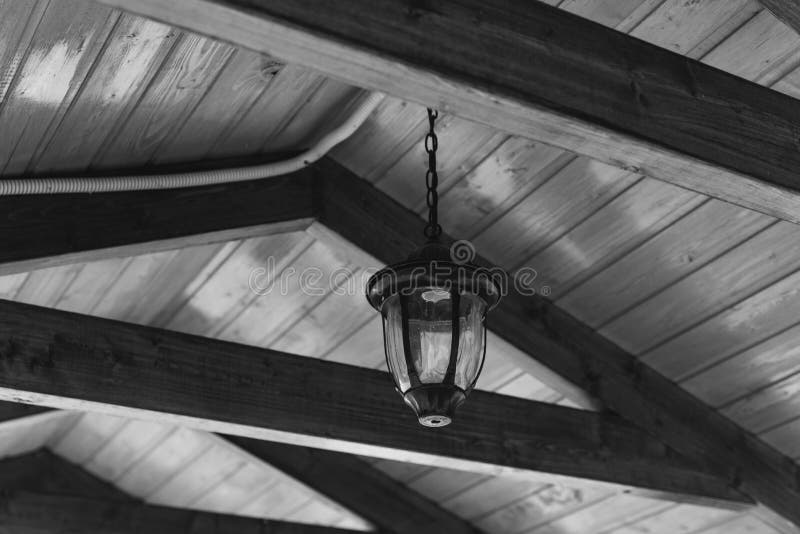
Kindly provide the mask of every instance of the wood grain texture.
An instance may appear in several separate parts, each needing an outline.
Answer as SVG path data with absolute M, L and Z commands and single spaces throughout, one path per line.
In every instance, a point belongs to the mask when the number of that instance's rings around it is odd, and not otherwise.
M 16 303 L 2 302 L 1 394 L 4 399 L 162 420 L 221 432 L 288 441 L 330 449 L 498 472 L 506 469 L 544 471 L 559 476 L 580 477 L 628 485 L 734 503 L 745 499 L 718 479 L 702 473 L 657 442 L 616 417 L 485 393 L 475 392 L 459 415 L 458 424 L 434 434 L 422 428 L 387 385 L 386 373 L 267 350 Z
M 718 260 L 698 270 L 639 305 L 614 318 L 611 322 L 601 327 L 600 331 L 635 354 L 641 354 L 664 350 L 659 345 L 688 329 L 697 323 L 774 283 L 800 267 L 800 243 L 794 225 L 781 222 L 766 229 L 727 253 Z M 686 300 L 683 296 L 701 293 L 705 296 L 700 299 Z M 647 354 L 645 359 L 656 358 Z
M 536 270 L 538 282 L 551 288 L 549 297 L 556 301 L 578 282 L 600 270 L 682 217 L 705 201 L 706 197 L 654 180 L 645 178 L 610 202 L 599 211 L 586 219 L 561 238 L 525 261 L 523 265 Z
M 480 532 L 457 516 L 448 512 L 422 496 L 410 491 L 395 480 L 364 461 L 350 455 L 315 449 L 234 437 L 230 439 L 235 445 L 335 500 L 370 521 L 382 531 L 400 534 L 467 533 L 476 534 Z
M 11 2 L 4 2 L 0 8 L 0 103 L 4 102 L 9 89 L 22 61 L 24 55 L 20 50 L 28 47 L 38 24 L 47 5 L 47 2 L 38 0 L 22 0 Z
M 527 259 L 560 238 L 584 220 L 591 213 L 610 202 L 640 180 L 641 176 L 586 158 L 578 158 L 520 202 L 472 240 L 477 248 L 491 260 L 508 266 L 513 269 L 522 266 Z
M 28 170 L 40 145 L 46 143 L 75 97 L 120 16 L 119 12 L 78 0 L 47 3 L 47 7 L 27 48 L 21 49 L 22 60 L 5 96 L 0 117 L 0 168 L 3 175 L 19 175 Z
M 41 144 L 30 166 L 35 173 L 82 171 L 89 167 L 96 154 L 116 130 L 118 123 L 129 115 L 174 44 L 179 33 L 172 27 L 130 15 L 123 15 L 98 58 L 94 69 L 82 84 L 80 92 L 73 101 L 48 141 Z
M 581 284 L 557 301 L 558 305 L 593 327 L 607 323 L 610 319 L 718 258 L 722 254 L 766 227 L 773 222 L 772 218 L 719 201 L 713 200 L 689 214 L 623 257 L 612 265 Z
M 219 139 L 224 139 L 230 130 L 238 124 L 260 96 L 271 87 L 273 81 L 284 65 L 275 59 L 246 50 L 237 49 L 218 76 L 208 91 L 179 130 L 158 149 L 153 159 L 156 164 L 178 162 L 204 160 L 215 147 Z
M 313 2 L 184 0 L 180 2 L 103 0 L 110 5 L 164 20 L 318 69 L 341 79 L 422 103 L 436 102 L 439 108 L 508 132 L 547 141 L 555 145 L 798 223 L 800 199 L 796 193 L 797 123 L 800 119 L 800 105 L 792 99 L 681 56 L 540 3 L 508 1 L 490 8 L 482 3 L 437 3 L 436 9 L 410 8 L 401 0 L 347 4 L 347 8 L 325 10 Z
M 140 250 L 153 251 L 146 243 L 161 240 L 177 240 L 163 245 L 173 248 L 224 241 L 246 236 L 268 233 L 267 224 L 289 222 L 278 230 L 303 229 L 313 215 L 311 172 L 303 171 L 292 175 L 271 180 L 181 190 L 134 192 L 118 195 L 114 194 L 5 197 L 1 199 L 3 218 L 0 228 L 3 273 L 18 272 L 47 266 L 88 260 L 87 252 L 137 244 Z M 119 250 L 99 253 L 114 256 L 136 255 L 135 249 L 127 248 L 124 252 Z
M 211 155 L 216 158 L 239 155 L 243 153 L 257 153 L 263 150 L 282 128 L 295 117 L 309 97 L 318 90 L 324 79 L 321 75 L 307 69 L 294 65 L 286 65 L 275 76 L 268 87 L 235 125 L 234 125 L 217 140 L 211 150 Z
M 647 354 L 644 358 L 649 364 L 675 379 L 682 380 L 711 367 L 716 363 L 747 350 L 797 323 L 794 314 L 800 306 L 800 293 L 797 288 L 800 273 L 795 272 L 734 305 L 711 318 L 698 324 L 670 342 Z M 732 374 L 730 386 L 733 391 L 745 385 L 734 382 Z M 765 347 L 765 358 L 769 358 L 769 350 Z M 764 367 L 759 373 L 768 372 L 769 367 Z M 781 377 L 773 377 L 773 381 Z
M 193 34 L 184 33 L 179 36 L 164 63 L 149 86 L 125 121 L 94 158 L 92 168 L 121 168 L 144 165 L 153 162 L 160 147 L 172 140 L 206 93 L 234 52 L 231 46 Z
M 765 7 L 776 17 L 800 35 L 800 6 L 796 3 L 789 0 L 758 0 Z
M 505 297 L 490 318 L 491 328 L 527 355 L 533 355 L 554 372 L 593 393 L 608 407 L 657 436 L 689 457 L 735 477 L 742 482 L 740 487 L 783 515 L 796 521 L 791 503 L 796 497 L 789 494 L 800 490 L 795 484 L 797 467 L 792 461 L 750 435 L 663 376 L 637 361 L 635 357 L 601 336 L 539 296 L 525 296 L 512 293 Z M 355 244 L 388 263 L 399 261 L 418 244 L 408 230 L 422 224 L 418 217 L 366 183 L 350 176 L 327 159 L 317 167 L 332 185 L 326 192 L 322 222 L 348 238 Z M 783 488 L 797 488 L 785 494 Z M 766 482 L 773 477 L 776 482 Z
M 346 534 L 354 531 L 330 527 L 316 526 L 190 511 L 147 504 L 115 502 L 97 498 L 57 495 L 19 491 L 3 491 L 0 495 L 0 524 L 20 534 L 37 534 L 43 532 L 91 532 L 99 534 L 137 534 L 147 531 L 169 534 L 182 534 L 206 532 L 234 532 L 246 534 L 274 533 L 279 534 Z

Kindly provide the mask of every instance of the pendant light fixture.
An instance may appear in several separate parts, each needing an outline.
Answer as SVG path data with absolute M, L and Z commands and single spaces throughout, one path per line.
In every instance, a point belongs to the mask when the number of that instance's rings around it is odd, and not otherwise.
M 488 271 L 468 262 L 453 261 L 449 248 L 441 242 L 442 229 L 438 222 L 438 177 L 436 169 L 436 153 L 439 144 L 434 129 L 438 113 L 428 108 L 429 131 L 424 140 L 429 166 L 426 176 L 428 215 L 428 223 L 424 230 L 427 242 L 404 262 L 387 267 L 371 277 L 367 284 L 367 297 L 371 305 L 382 314 L 386 360 L 397 390 L 417 416 L 420 423 L 428 427 L 442 427 L 451 423 L 456 409 L 473 389 L 483 366 L 486 350 L 486 314 L 499 300 L 500 288 Z

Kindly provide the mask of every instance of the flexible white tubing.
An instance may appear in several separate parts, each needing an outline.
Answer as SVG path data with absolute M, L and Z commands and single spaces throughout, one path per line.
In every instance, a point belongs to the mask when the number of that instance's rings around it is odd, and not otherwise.
M 288 174 L 299 170 L 317 161 L 335 146 L 349 137 L 361 126 L 385 96 L 381 93 L 373 92 L 364 97 L 350 116 L 338 127 L 326 134 L 310 149 L 292 158 L 282 161 L 244 167 L 166 174 L 114 176 L 72 177 L 43 177 L 17 178 L 4 180 L 0 177 L 0 196 L 69 193 L 93 193 L 182 188 L 267 178 Z

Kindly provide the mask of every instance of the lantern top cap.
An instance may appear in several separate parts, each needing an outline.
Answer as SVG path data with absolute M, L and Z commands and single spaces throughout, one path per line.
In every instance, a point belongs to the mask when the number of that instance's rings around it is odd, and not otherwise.
M 367 299 L 376 310 L 381 311 L 384 302 L 391 296 L 401 292 L 408 294 L 417 289 L 436 288 L 448 291 L 456 290 L 461 294 L 473 294 L 484 300 L 487 311 L 496 306 L 501 295 L 501 287 L 497 277 L 505 274 L 501 270 L 487 269 L 468 262 L 461 263 L 452 260 L 449 248 L 436 240 L 432 240 L 411 254 L 407 261 L 388 266 L 374 274 L 367 282 Z

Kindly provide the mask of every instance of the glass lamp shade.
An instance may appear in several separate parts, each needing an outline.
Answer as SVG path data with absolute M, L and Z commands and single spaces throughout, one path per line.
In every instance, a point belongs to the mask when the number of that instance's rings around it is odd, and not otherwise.
M 447 426 L 452 420 L 457 407 L 462 404 L 475 385 L 483 365 L 486 348 L 485 313 L 498 302 L 499 290 L 488 277 L 481 277 L 477 267 L 455 263 L 422 257 L 387 268 L 373 276 L 368 283 L 368 297 L 371 303 L 382 315 L 385 351 L 388 367 L 399 393 L 416 414 L 420 424 L 431 427 Z

